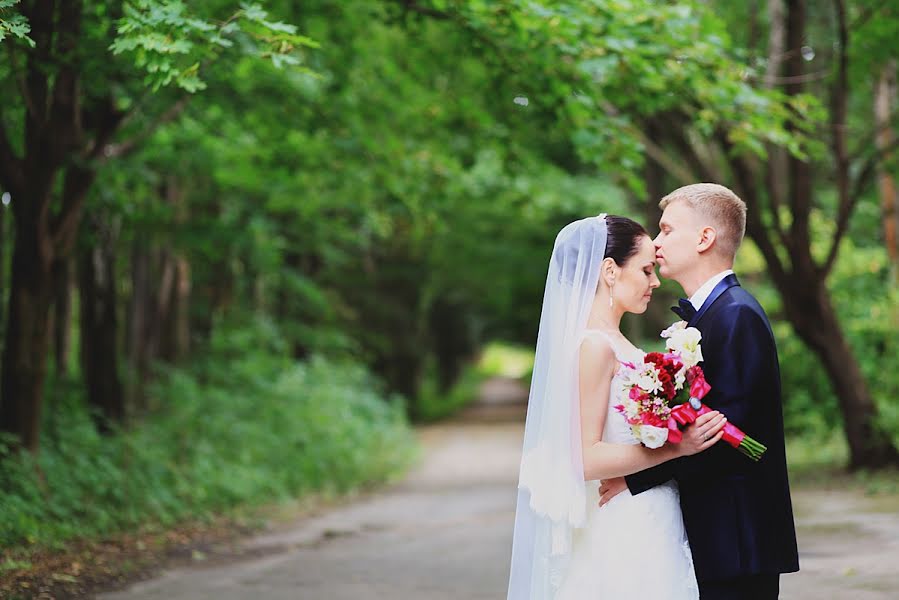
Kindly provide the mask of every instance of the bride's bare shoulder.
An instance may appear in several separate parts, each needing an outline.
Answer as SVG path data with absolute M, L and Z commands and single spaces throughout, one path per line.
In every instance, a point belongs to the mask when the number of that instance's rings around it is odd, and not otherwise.
M 579 355 L 581 368 L 583 373 L 585 367 L 589 367 L 590 372 L 598 373 L 614 373 L 617 366 L 617 361 L 615 352 L 611 342 L 606 335 L 602 334 L 596 335 L 585 335 L 580 347 L 580 351 Z

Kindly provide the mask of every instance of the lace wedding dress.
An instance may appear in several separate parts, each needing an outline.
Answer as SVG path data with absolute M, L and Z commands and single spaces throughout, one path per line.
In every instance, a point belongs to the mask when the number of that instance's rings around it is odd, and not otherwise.
M 670 481 L 633 497 L 627 489 L 602 507 L 597 506 L 599 481 L 587 483 L 587 522 L 573 535 L 571 563 L 554 600 L 697 600 L 699 596 L 691 552 L 684 528 L 676 482 Z M 612 380 L 608 411 L 603 433 L 603 441 L 624 444 L 638 444 L 624 418 L 615 408 L 625 391 L 617 373 Z M 610 343 L 619 361 L 642 360 L 642 353 L 613 340 L 600 331 L 590 330 L 585 335 L 600 335 Z

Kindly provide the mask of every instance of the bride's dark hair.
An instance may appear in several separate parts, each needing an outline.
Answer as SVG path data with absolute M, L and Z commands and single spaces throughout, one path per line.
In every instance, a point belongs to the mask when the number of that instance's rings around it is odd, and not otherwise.
M 604 258 L 612 258 L 618 266 L 622 266 L 638 251 L 639 241 L 642 236 L 649 236 L 648 231 L 640 224 L 628 218 L 614 215 L 607 215 L 605 219 L 607 228 L 607 238 Z

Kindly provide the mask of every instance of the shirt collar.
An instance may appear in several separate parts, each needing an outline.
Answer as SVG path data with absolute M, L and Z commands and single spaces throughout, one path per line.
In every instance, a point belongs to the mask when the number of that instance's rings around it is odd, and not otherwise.
M 697 311 L 701 308 L 705 301 L 719 282 L 729 275 L 734 274 L 733 270 L 729 269 L 715 275 L 706 281 L 690 298 L 691 303 Z

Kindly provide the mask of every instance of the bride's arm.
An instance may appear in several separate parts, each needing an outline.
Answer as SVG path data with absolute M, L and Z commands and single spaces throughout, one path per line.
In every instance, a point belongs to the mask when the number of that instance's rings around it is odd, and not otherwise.
M 680 444 L 666 444 L 654 451 L 641 445 L 616 444 L 602 441 L 602 434 L 605 424 L 610 396 L 611 382 L 617 368 L 618 362 L 609 344 L 599 339 L 586 339 L 581 347 L 579 361 L 579 392 L 584 475 L 586 480 L 606 479 L 631 474 L 679 457 L 697 453 L 710 447 L 720 440 L 725 419 L 719 414 L 708 417 L 708 421 L 701 425 L 703 435 L 712 435 L 706 442 L 693 436 L 684 439 Z

